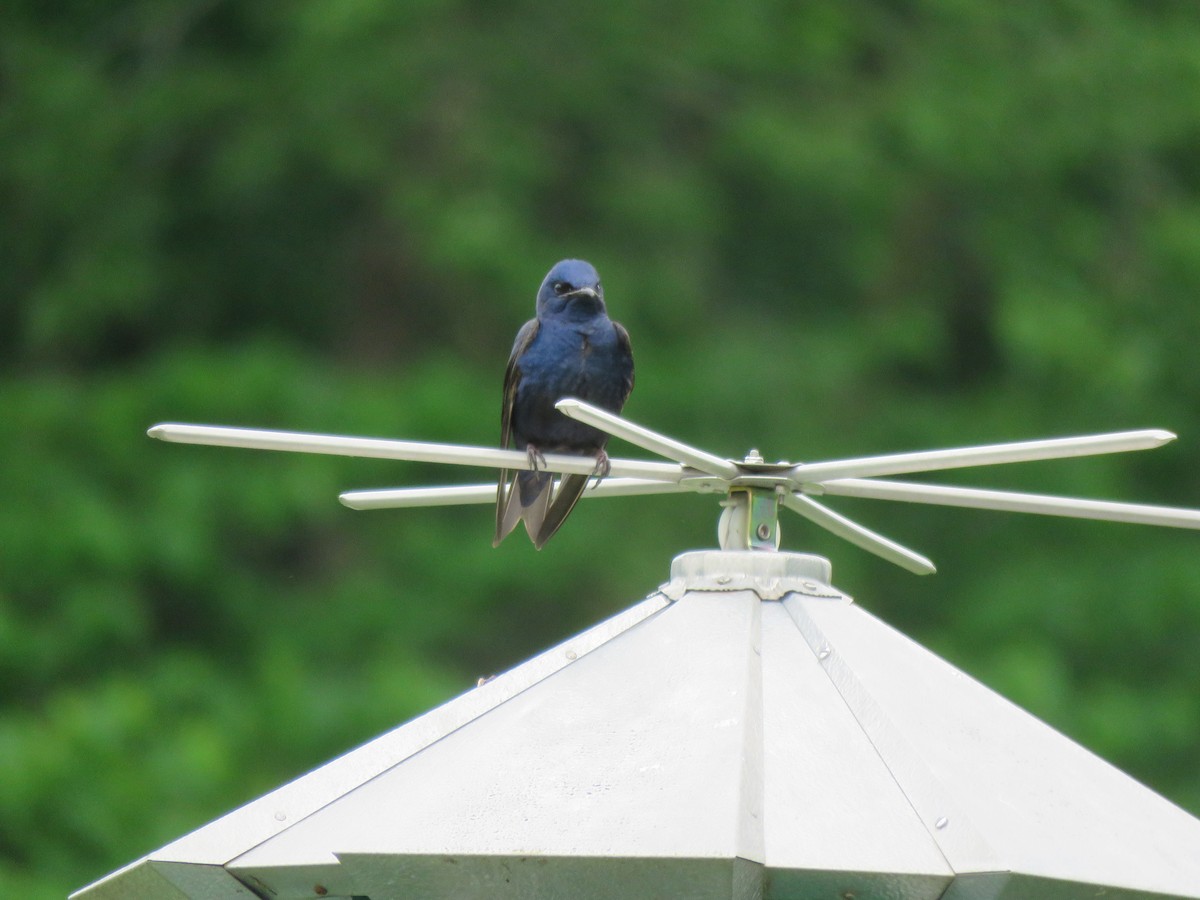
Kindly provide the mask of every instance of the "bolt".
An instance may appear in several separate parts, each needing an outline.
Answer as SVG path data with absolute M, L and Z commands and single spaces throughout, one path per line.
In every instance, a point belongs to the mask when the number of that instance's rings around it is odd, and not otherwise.
M 770 538 L 771 534 L 771 529 L 770 525 L 764 522 L 759 524 L 757 528 L 757 536 L 762 540 L 766 540 Z

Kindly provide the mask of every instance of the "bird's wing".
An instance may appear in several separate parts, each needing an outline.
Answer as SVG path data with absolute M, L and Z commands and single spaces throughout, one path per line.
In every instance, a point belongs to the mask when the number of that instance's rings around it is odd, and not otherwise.
M 507 449 L 511 445 L 511 420 L 521 373 L 519 365 L 520 359 L 533 341 L 539 331 L 539 320 L 533 319 L 524 324 L 516 336 L 504 378 L 501 424 L 501 447 Z
M 501 420 L 501 448 L 510 448 L 512 437 L 512 416 L 521 375 L 519 361 L 537 335 L 539 323 L 536 318 L 524 324 L 516 336 L 504 378 Z M 501 468 L 498 479 L 496 517 L 496 527 L 493 545 L 497 546 L 512 529 L 519 519 L 520 503 L 511 510 L 513 489 L 509 483 L 510 471 Z
M 613 322 L 618 341 L 618 345 L 622 356 L 622 362 L 627 368 L 621 401 L 622 408 L 632 391 L 634 384 L 634 369 L 631 342 L 627 331 L 619 322 Z

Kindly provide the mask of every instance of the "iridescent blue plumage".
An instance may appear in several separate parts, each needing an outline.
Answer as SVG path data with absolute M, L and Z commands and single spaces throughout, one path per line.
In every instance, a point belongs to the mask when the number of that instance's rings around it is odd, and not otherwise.
M 553 407 L 562 397 L 575 397 L 616 413 L 621 410 L 633 387 L 633 362 L 628 334 L 621 325 L 608 319 L 599 277 L 592 265 L 581 260 L 562 260 L 549 271 L 538 292 L 535 317 L 519 330 L 505 376 L 502 415 L 502 446 L 526 450 L 534 467 L 541 454 L 549 452 L 595 455 L 597 475 L 607 474 L 606 433 L 566 417 Z M 500 472 L 494 545 L 499 543 L 522 519 L 535 546 L 540 549 L 559 527 L 586 486 L 589 475 L 565 475 L 555 491 L 552 475 L 538 471 L 520 471 L 509 481 L 509 471 Z

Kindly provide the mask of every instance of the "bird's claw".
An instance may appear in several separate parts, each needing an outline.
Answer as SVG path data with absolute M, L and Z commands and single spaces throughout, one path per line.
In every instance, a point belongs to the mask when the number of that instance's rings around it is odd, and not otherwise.
M 596 463 L 592 474 L 595 478 L 593 489 L 599 486 L 602 480 L 610 475 L 611 469 L 611 463 L 605 450 L 602 448 L 596 452 Z
M 541 468 L 545 468 L 546 464 L 546 460 L 541 450 L 531 444 L 526 447 L 527 453 L 528 463 L 530 470 L 537 472 Z

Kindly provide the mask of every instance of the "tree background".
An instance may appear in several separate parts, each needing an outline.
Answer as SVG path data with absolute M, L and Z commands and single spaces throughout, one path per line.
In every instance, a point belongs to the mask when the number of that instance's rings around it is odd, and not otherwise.
M 334 500 L 339 490 L 454 479 L 420 465 L 159 445 L 143 436 L 147 425 L 168 419 L 494 445 L 503 365 L 541 277 L 557 258 L 583 255 L 602 271 L 611 313 L 632 333 L 639 377 L 629 416 L 721 454 L 804 460 L 1152 426 L 1175 429 L 1182 440 L 1153 453 L 966 472 L 948 482 L 1200 507 L 1200 367 L 1200 8 L 1185 0 L 1019 0 L 981 5 L 945 0 L 552 3 L 353 0 L 133 0 L 111 4 L 10 0 L 0 11 L 0 739 L 0 882 L 12 896 L 55 899 L 628 605 L 665 580 L 672 554 L 715 544 L 716 502 L 696 496 L 587 502 L 540 555 L 518 537 L 491 549 L 491 510 L 481 507 L 351 514 Z M 834 506 L 934 557 L 940 574 L 921 580 L 787 517 L 784 545 L 832 557 L 836 583 L 874 612 L 1195 814 L 1200 803 L 1200 537 L 1185 531 L 848 500 Z

